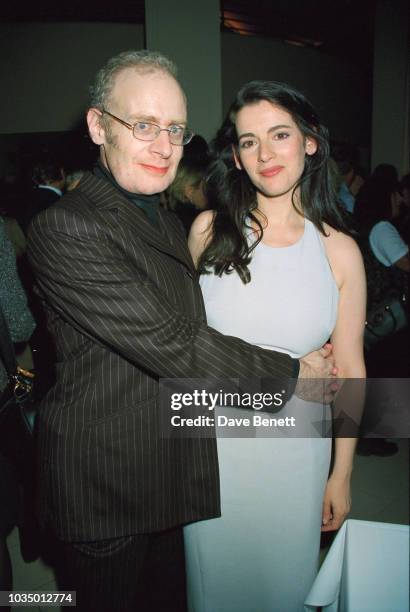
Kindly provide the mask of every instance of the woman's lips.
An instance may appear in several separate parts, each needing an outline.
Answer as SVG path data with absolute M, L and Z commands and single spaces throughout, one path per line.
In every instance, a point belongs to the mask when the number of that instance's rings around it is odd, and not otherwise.
M 273 166 L 275 167 L 267 168 L 260 172 L 261 175 L 265 177 L 271 177 L 277 175 L 283 168 L 283 166 Z
M 161 175 L 165 175 L 168 170 L 169 166 L 164 167 L 160 167 L 146 164 L 141 164 L 142 167 L 149 172 L 154 174 Z

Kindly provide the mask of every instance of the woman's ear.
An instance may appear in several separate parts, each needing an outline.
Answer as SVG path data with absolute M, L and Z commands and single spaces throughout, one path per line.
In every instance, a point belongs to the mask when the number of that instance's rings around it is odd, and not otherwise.
M 242 170 L 243 169 L 238 152 L 235 146 L 232 145 L 232 151 L 235 163 L 235 165 L 238 170 Z
M 92 140 L 96 145 L 100 145 L 105 144 L 106 140 L 105 135 L 105 130 L 102 124 L 102 114 L 100 110 L 95 108 L 90 108 L 87 113 L 87 121 L 89 133 Z
M 307 155 L 311 155 L 315 154 L 318 148 L 317 140 L 312 137 L 307 137 L 305 140 L 305 152 Z

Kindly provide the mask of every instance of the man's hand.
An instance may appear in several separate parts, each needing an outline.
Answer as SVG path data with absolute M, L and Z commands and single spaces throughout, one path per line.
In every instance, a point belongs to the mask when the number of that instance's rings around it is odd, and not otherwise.
M 332 353 L 332 344 L 326 344 L 322 349 L 313 352 L 300 359 L 300 368 L 299 377 L 295 389 L 295 393 L 298 397 L 307 401 L 329 404 L 333 401 L 335 395 L 339 389 L 339 385 L 335 378 L 338 371 Z
M 308 354 L 299 360 L 300 362 L 300 366 L 299 379 L 309 379 L 314 378 L 325 379 L 335 377 L 337 374 L 337 370 L 334 359 L 332 355 L 332 344 L 326 344 L 323 348 Z

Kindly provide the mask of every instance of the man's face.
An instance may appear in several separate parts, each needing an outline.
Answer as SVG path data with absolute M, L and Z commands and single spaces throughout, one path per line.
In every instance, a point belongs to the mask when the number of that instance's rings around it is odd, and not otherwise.
M 131 192 L 149 195 L 162 192 L 170 185 L 174 178 L 183 152 L 183 146 L 170 144 L 168 132 L 162 131 L 154 141 L 143 141 L 135 138 L 131 130 L 116 121 L 107 114 L 102 118 L 98 110 L 90 109 L 87 118 L 91 137 L 101 148 L 101 160 L 121 187 Z M 135 68 L 126 68 L 116 76 L 114 86 L 105 109 L 128 123 L 133 124 L 138 121 L 146 121 L 157 124 L 162 128 L 167 128 L 173 125 L 186 125 L 186 105 L 184 95 L 177 81 L 171 75 L 159 70 L 146 73 L 137 72 Z

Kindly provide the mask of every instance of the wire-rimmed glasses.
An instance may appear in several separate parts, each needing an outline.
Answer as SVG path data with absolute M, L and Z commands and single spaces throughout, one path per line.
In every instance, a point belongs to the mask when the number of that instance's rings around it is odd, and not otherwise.
M 159 135 L 161 131 L 168 131 L 170 143 L 174 145 L 184 146 L 190 142 L 194 135 L 193 131 L 184 126 L 176 125 L 172 125 L 168 128 L 162 128 L 157 124 L 142 120 L 135 123 L 131 124 L 123 120 L 103 108 L 101 112 L 106 114 L 132 131 L 134 137 L 139 140 L 148 141 L 154 141 Z

